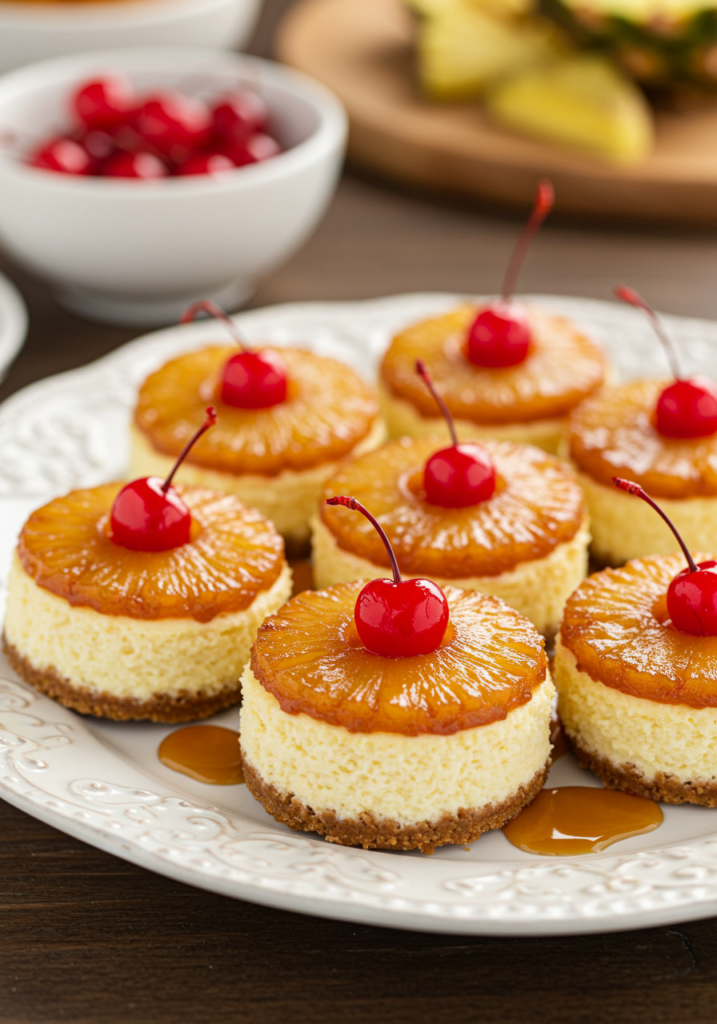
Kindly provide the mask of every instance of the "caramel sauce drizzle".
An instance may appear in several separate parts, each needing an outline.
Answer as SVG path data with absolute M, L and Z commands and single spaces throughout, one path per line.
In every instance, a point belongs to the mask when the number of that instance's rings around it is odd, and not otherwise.
M 244 782 L 239 743 L 239 733 L 235 730 L 213 725 L 195 725 L 179 729 L 167 736 L 159 746 L 158 757 L 163 764 L 171 769 L 203 783 L 219 785 L 236 785 Z
M 618 841 L 655 830 L 663 821 L 663 812 L 654 801 L 617 791 L 575 786 L 551 789 L 543 789 L 532 803 L 503 829 L 506 838 L 515 846 L 529 853 L 553 856 L 564 856 L 601 852 Z

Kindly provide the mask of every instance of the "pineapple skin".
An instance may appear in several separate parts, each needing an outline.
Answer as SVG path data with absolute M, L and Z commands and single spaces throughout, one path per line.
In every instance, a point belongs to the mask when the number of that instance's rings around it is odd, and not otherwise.
M 595 51 L 612 59 L 632 78 L 649 87 L 662 90 L 690 86 L 711 90 L 717 86 L 717 9 L 706 4 L 684 5 L 681 11 L 676 4 L 673 13 L 663 4 L 655 5 L 652 15 L 646 14 L 641 18 L 618 4 L 609 9 L 598 3 L 586 3 L 582 0 L 539 0 L 539 9 L 569 34 L 581 48 Z

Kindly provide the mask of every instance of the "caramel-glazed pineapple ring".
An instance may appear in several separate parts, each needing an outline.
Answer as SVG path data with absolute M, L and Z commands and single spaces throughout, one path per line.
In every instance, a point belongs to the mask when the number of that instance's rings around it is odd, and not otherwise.
M 19 539 L 18 554 L 25 572 L 40 586 L 73 604 L 92 608 L 101 613 L 141 619 L 193 618 L 204 623 L 221 613 L 238 612 L 248 608 L 260 592 L 271 588 L 284 567 L 283 543 L 272 524 L 234 497 L 195 487 L 175 486 L 192 513 L 192 541 L 178 548 L 157 552 L 133 551 L 115 544 L 109 537 L 107 523 L 112 505 L 121 484 L 114 483 L 91 489 L 74 491 L 34 511 L 24 526 Z
M 682 704 L 696 708 L 717 707 L 717 637 L 686 635 L 673 628 L 667 616 L 666 593 L 670 582 L 685 566 L 684 556 L 674 555 L 633 560 L 620 569 L 607 569 L 586 579 L 567 601 L 561 628 L 561 641 L 575 656 L 579 669 L 603 684 L 631 695 L 667 704 Z M 695 561 L 701 561 L 714 556 L 695 554 Z
M 172 457 L 178 454 L 205 417 L 207 404 L 215 404 L 219 423 L 196 444 L 186 462 L 221 473 L 275 475 L 285 470 L 302 471 L 345 456 L 368 434 L 379 411 L 374 393 L 350 368 L 334 360 L 293 348 L 277 350 L 287 369 L 290 386 L 287 401 L 267 409 L 246 410 L 223 404 L 217 394 L 221 371 L 227 360 L 238 351 L 236 347 L 216 346 L 192 352 L 172 360 L 147 378 L 140 390 L 134 421 L 156 451 Z
M 474 366 L 464 354 L 466 334 L 477 309 L 472 306 L 466 306 L 441 317 L 424 321 L 401 332 L 393 340 L 383 360 L 381 371 L 383 380 L 393 394 L 409 402 L 425 417 L 437 417 L 435 403 L 415 371 L 416 358 L 423 359 L 455 417 L 486 425 L 530 421 L 564 416 L 579 402 L 603 384 L 606 360 L 600 350 L 565 319 L 531 309 L 526 311 L 533 334 L 532 348 L 526 360 L 515 367 L 488 369 Z
M 353 582 L 299 595 L 261 625 L 253 651 L 251 665 L 256 678 L 288 714 L 302 713 L 353 732 L 390 732 L 414 735 L 429 733 L 446 734 L 504 719 L 510 711 L 530 701 L 533 690 L 545 679 L 547 664 L 542 639 L 529 622 L 501 601 L 451 587 L 445 589 L 451 615 L 444 643 L 434 654 L 405 658 L 385 658 L 370 653 L 361 645 L 354 623 L 354 605 L 364 582 Z
M 587 400 L 572 413 L 569 423 L 569 449 L 571 457 L 580 470 L 599 482 L 610 486 L 613 476 L 626 477 L 638 483 L 652 496 L 676 499 L 717 496 L 717 436 L 682 440 L 662 437 L 654 426 L 654 414 L 659 395 L 671 380 L 638 380 L 620 386 L 608 388 Z
M 402 571 L 408 574 L 454 578 L 497 575 L 514 568 L 518 563 L 545 557 L 561 543 L 571 540 L 580 528 L 585 516 L 583 495 L 570 470 L 557 459 L 532 446 L 487 440 L 483 443 L 494 462 L 498 480 L 496 492 L 490 500 L 465 508 L 445 508 L 427 503 L 422 486 L 423 470 L 428 457 L 447 444 L 430 438 L 394 441 L 373 452 L 345 462 L 325 486 L 325 497 L 349 493 L 372 510 L 389 536 Z M 321 517 L 342 548 L 377 565 L 389 566 L 386 550 L 375 530 L 365 519 L 340 506 L 322 506 Z

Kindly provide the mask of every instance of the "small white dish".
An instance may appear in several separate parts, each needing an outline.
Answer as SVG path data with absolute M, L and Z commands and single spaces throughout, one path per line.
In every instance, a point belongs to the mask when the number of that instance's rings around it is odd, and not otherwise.
M 38 61 L 66 54 L 100 50 L 110 47 L 155 46 L 195 46 L 231 49 L 243 46 L 250 39 L 261 5 L 261 0 L 98 0 L 92 3 L 24 3 L 19 0 L 0 0 L 0 73 Z
M 677 923 L 717 914 L 717 810 L 688 806 L 664 806 L 665 822 L 655 832 L 620 842 L 605 853 L 570 857 L 535 857 L 511 846 L 501 831 L 490 832 L 468 847 L 441 847 L 433 856 L 347 849 L 278 825 L 243 787 L 207 786 L 170 771 L 157 760 L 157 746 L 172 727 L 141 723 L 115 723 L 78 716 L 20 683 L 0 656 L 0 796 L 30 814 L 93 845 L 159 873 L 211 891 L 293 911 L 384 926 L 452 933 L 526 936 L 605 932 Z M 147 335 L 89 366 L 35 384 L 8 400 L 0 410 L 0 606 L 4 604 L 4 584 L 16 533 L 33 507 L 68 489 L 119 477 L 126 468 L 126 434 L 137 387 L 146 375 L 173 355 L 224 337 L 222 325 L 207 321 Z M 405 325 L 446 310 L 467 297 L 439 294 L 400 296 L 368 302 L 294 304 L 244 313 L 236 319 L 246 336 L 278 344 L 296 343 L 344 360 L 371 378 L 392 334 Z M 623 378 L 635 377 L 659 359 L 648 325 L 637 311 L 610 303 L 553 297 L 528 297 L 573 319 L 603 345 Z M 668 317 L 664 319 L 685 357 L 685 365 L 717 376 L 717 323 Z M 601 784 L 568 755 L 552 766 L 550 786 Z M 236 729 L 239 717 L 233 708 L 213 720 Z
M 296 72 L 257 58 L 203 49 L 145 49 L 78 55 L 33 65 L 0 78 L 0 135 L 21 140 L 24 151 L 68 125 L 68 96 L 79 83 L 111 70 L 125 74 L 139 92 L 198 81 L 202 95 L 216 96 L 240 83 L 261 90 L 272 112 L 272 127 L 285 151 L 265 162 L 231 170 L 220 177 L 201 176 L 144 181 L 63 175 L 31 167 L 17 156 L 17 146 L 0 148 L 0 243 L 14 260 L 51 284 L 59 300 L 76 312 L 111 323 L 160 324 L 176 320 L 188 303 L 204 296 L 234 309 L 250 296 L 259 279 L 289 257 L 310 236 L 332 196 L 343 159 L 347 128 L 345 113 L 337 100 L 322 86 Z
M 4 275 L 0 274 L 0 381 L 4 378 L 10 366 L 24 343 L 28 326 L 28 315 L 24 301 L 15 287 Z

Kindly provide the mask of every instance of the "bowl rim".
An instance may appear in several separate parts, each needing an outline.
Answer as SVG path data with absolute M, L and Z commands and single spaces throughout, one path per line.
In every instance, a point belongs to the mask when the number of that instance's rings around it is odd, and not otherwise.
M 0 76 L 0 106 L 7 91 L 20 93 L 34 81 L 38 73 L 50 78 L 55 72 L 65 78 L 68 69 L 77 68 L 77 82 L 99 64 L 125 59 L 141 61 L 151 67 L 152 60 L 170 58 L 179 64 L 183 73 L 192 74 L 192 61 L 210 66 L 209 78 L 214 70 L 232 70 L 251 77 L 300 98 L 318 114 L 318 127 L 303 141 L 263 162 L 238 168 L 216 177 L 204 176 L 175 177 L 139 182 L 131 180 L 57 174 L 24 164 L 21 159 L 0 149 L 0 177 L 6 182 L 21 182 L 25 187 L 52 188 L 65 195 L 92 194 L 104 197 L 137 197 L 137 201 L 154 201 L 165 196 L 212 194 L 234 191 L 244 183 L 246 187 L 287 178 L 345 146 L 348 132 L 348 118 L 340 101 L 329 89 L 311 77 L 273 61 L 236 52 L 196 47 L 133 47 L 93 51 L 40 61 Z
M 2 29 L 28 30 L 35 31 L 41 29 L 45 32 L 68 30 L 89 31 L 102 28 L 133 26 L 142 27 L 174 21 L 189 14 L 203 12 L 210 13 L 214 9 L 237 6 L 252 6 L 261 0 L 98 0 L 93 4 L 79 3 L 65 5 L 50 1 L 29 4 L 16 0 L 0 0 L 0 25 Z

